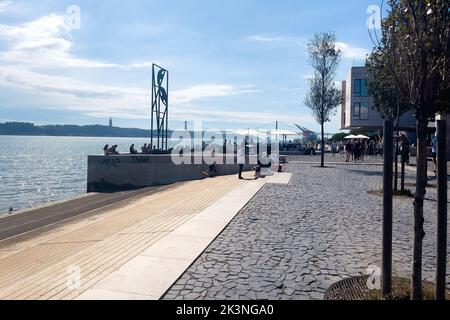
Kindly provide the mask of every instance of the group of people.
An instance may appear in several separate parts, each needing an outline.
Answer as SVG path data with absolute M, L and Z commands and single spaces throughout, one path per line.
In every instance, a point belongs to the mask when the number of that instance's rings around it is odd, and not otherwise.
M 108 146 L 110 145 L 106 144 L 103 149 L 105 155 L 117 155 L 119 154 L 118 149 L 118 145 Z
M 270 174 L 271 169 L 274 163 L 274 159 L 265 152 L 263 152 L 257 156 L 257 162 L 252 170 L 254 173 L 254 179 L 256 180 L 264 177 Z M 247 162 L 247 155 L 246 148 L 241 146 L 237 150 L 237 162 L 239 169 L 238 177 L 241 181 L 246 179 L 242 176 Z M 206 178 L 212 178 L 218 175 L 217 171 L 216 164 L 212 164 L 208 166 L 208 171 L 203 172 L 203 176 Z M 276 169 L 278 172 L 282 172 L 283 165 L 278 163 Z
M 309 155 L 313 156 L 316 155 L 316 150 L 319 150 L 320 144 L 316 142 L 310 142 L 306 143 L 294 142 L 289 141 L 289 142 L 280 144 L 280 151 L 287 152 L 300 152 L 304 154 L 305 155 Z
M 118 145 L 113 145 L 111 146 L 108 144 L 103 147 L 104 155 L 116 155 L 120 154 L 118 150 Z M 151 145 L 146 143 L 141 148 L 142 155 L 143 154 L 151 154 L 153 150 L 152 151 Z M 132 155 L 135 155 L 139 153 L 137 149 L 135 148 L 135 144 L 132 144 L 129 149 L 129 153 Z
M 306 148 L 300 143 L 293 142 L 291 141 L 287 141 L 289 142 L 280 143 L 280 150 L 285 151 L 294 152 L 301 151 L 302 151 Z
M 270 173 L 275 161 L 274 159 L 265 152 L 263 152 L 257 156 L 257 163 L 255 167 L 253 167 L 254 175 L 254 179 L 256 180 L 264 177 Z M 238 177 L 240 180 L 244 180 L 242 174 L 243 174 L 246 162 L 246 156 L 245 149 L 241 147 L 237 152 L 237 162 L 239 166 L 239 170 Z M 283 167 L 282 164 L 276 161 L 276 172 L 282 172 Z
M 347 163 L 352 161 L 356 162 L 363 161 L 366 154 L 367 148 L 367 143 L 363 141 L 355 140 L 353 141 L 348 141 L 345 145 L 346 157 L 346 161 Z
M 145 143 L 141 148 L 142 155 L 143 154 L 151 154 L 156 150 L 156 146 L 153 146 L 153 149 L 152 146 L 153 145 Z M 135 146 L 133 145 L 132 145 L 133 147 Z M 131 151 L 130 152 L 131 154 Z
M 332 157 L 334 157 L 338 154 L 342 157 L 346 157 L 346 162 L 353 162 L 363 161 L 367 156 L 376 157 L 383 154 L 383 145 L 381 141 L 374 140 L 355 139 L 344 142 L 342 141 L 336 142 L 332 142 L 331 146 L 330 146 Z
M 363 161 L 366 157 L 370 156 L 374 158 L 383 155 L 383 140 L 372 140 L 354 139 L 343 142 L 333 142 L 331 147 L 331 151 L 334 158 L 336 154 L 345 155 L 346 162 L 356 162 Z M 398 137 L 398 147 L 397 154 L 402 156 L 405 163 L 409 164 L 410 150 L 411 143 L 406 135 L 402 134 L 402 135 Z

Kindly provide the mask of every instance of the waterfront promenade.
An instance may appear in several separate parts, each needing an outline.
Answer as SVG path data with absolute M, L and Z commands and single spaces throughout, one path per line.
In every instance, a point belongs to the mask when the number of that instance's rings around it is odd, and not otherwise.
M 371 159 L 359 164 L 347 164 L 338 157 L 333 159 L 327 155 L 328 168 L 318 168 L 318 157 L 302 156 L 292 157 L 281 174 L 254 181 L 249 173 L 244 173 L 248 180 L 239 181 L 235 175 L 181 183 L 126 193 L 90 195 L 66 202 L 68 212 L 64 211 L 64 203 L 37 209 L 35 223 L 31 219 L 34 211 L 0 220 L 4 224 L 18 221 L 27 226 L 11 230 L 0 241 L 0 299 L 144 299 L 318 299 L 322 299 L 325 291 L 331 284 L 346 277 L 365 274 L 368 268 L 380 267 L 382 198 L 378 193 L 382 186 L 381 158 Z M 394 198 L 394 275 L 409 277 L 412 237 L 412 198 Z M 436 196 L 435 180 L 431 177 L 425 204 L 424 279 L 432 281 L 434 276 Z M 409 166 L 407 173 L 407 188 L 413 190 L 414 168 Z
M 70 219 L 0 241 L 0 299 L 158 299 L 208 245 L 226 226 L 234 216 L 263 186 L 264 181 L 240 181 L 234 175 L 170 185 L 156 190 L 148 190 L 140 195 L 99 209 L 74 216 Z M 287 179 L 282 175 L 278 175 L 275 179 Z M 9 218 L 17 220 L 21 215 Z

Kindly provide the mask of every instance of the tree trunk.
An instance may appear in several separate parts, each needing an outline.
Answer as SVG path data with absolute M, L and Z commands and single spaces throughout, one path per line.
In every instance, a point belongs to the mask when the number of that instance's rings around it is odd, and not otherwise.
M 324 157 L 325 149 L 325 145 L 324 128 L 324 124 L 322 121 L 321 126 L 321 167 L 324 168 L 325 166 L 325 161 Z
M 392 228 L 393 222 L 392 211 L 393 201 L 392 183 L 393 177 L 392 172 L 393 160 L 393 156 L 392 152 L 393 148 L 393 129 L 392 120 L 384 120 L 384 133 L 383 172 L 383 218 L 382 241 L 382 292 L 384 296 L 391 294 L 392 288 Z
M 416 160 L 417 164 L 416 169 L 416 186 L 414 206 L 414 235 L 413 252 L 412 275 L 412 300 L 422 300 L 422 245 L 425 234 L 423 227 L 424 223 L 424 215 L 423 211 L 424 199 L 426 194 L 427 176 L 427 127 L 428 123 L 426 118 L 418 118 L 417 123 L 417 156 Z

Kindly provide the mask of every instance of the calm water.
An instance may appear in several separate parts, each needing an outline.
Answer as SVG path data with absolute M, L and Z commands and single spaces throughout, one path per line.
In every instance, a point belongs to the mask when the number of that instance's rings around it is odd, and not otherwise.
M 149 139 L 133 138 L 96 138 L 74 137 L 48 137 L 0 136 L 0 214 L 7 212 L 12 205 L 15 210 L 33 207 L 50 202 L 81 195 L 86 192 L 87 167 L 87 154 L 102 154 L 104 144 L 118 144 L 120 152 L 128 152 L 129 146 L 134 143 L 138 151 L 144 143 L 149 142 Z

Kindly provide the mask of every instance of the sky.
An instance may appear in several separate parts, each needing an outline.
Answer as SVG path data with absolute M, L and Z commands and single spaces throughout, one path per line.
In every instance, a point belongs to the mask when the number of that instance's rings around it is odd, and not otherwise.
M 151 92 L 151 63 L 157 63 L 170 71 L 169 105 L 171 129 L 180 129 L 188 120 L 190 128 L 195 121 L 202 121 L 204 129 L 273 128 L 275 120 L 287 129 L 295 123 L 316 131 L 320 128 L 303 102 L 308 90 L 308 80 L 312 74 L 307 52 L 307 43 L 316 32 L 332 31 L 336 34 L 338 47 L 342 50 L 342 59 L 335 81 L 344 80 L 354 62 L 362 60 L 373 46 L 367 31 L 368 7 L 378 4 L 379 0 L 317 0 L 313 1 L 281 0 L 66 0 L 0 0 L 0 122 L 11 121 L 32 122 L 38 124 L 107 124 L 111 116 L 115 126 L 145 128 L 150 128 Z M 326 126 L 326 132 L 338 132 L 338 117 L 334 117 Z

